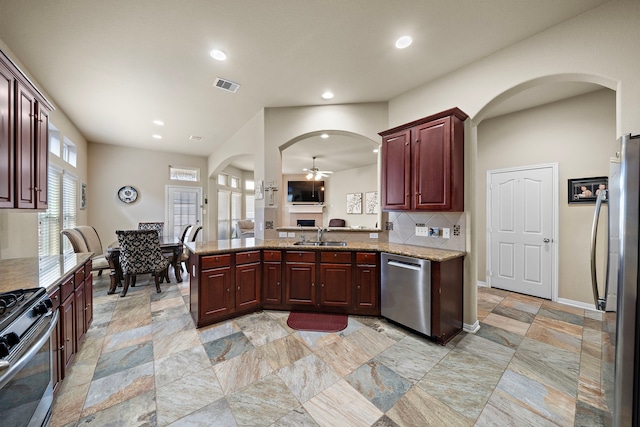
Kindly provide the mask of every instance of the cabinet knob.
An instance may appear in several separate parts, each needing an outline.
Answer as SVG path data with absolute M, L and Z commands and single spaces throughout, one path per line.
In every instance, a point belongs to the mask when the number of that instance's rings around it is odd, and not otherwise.
M 337 257 L 337 253 L 334 253 L 334 257 Z
M 240 286 L 239 285 L 237 289 L 240 290 Z
M 316 285 L 313 283 L 311 283 L 311 286 L 313 287 Z
M 227 288 L 227 292 L 230 292 L 230 288 Z
M 59 349 L 59 351 L 64 351 L 64 347 L 65 348 L 63 344 Z
M 323 282 L 321 285 L 321 287 L 324 287 L 325 286 Z
M 357 289 L 360 289 L 360 285 L 357 285 Z
M 275 284 L 278 286 L 280 286 L 280 282 L 279 281 Z

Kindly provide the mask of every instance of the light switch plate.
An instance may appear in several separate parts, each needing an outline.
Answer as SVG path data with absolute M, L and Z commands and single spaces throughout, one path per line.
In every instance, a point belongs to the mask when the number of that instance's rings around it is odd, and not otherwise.
M 282 238 L 286 238 L 287 236 L 287 232 L 279 232 L 279 237 Z
M 442 231 L 442 237 L 446 239 L 449 239 L 450 237 L 450 228 L 443 228 Z

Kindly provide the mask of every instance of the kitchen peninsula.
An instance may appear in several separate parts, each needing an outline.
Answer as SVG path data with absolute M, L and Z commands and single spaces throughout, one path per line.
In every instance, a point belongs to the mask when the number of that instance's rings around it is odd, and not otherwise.
M 380 316 L 380 256 L 382 252 L 424 259 L 431 261 L 431 310 L 433 329 L 431 337 L 444 344 L 462 329 L 463 287 L 463 252 L 392 243 L 370 242 L 347 242 L 342 245 L 317 246 L 312 243 L 301 244 L 288 239 L 261 240 L 257 239 L 233 239 L 224 241 L 202 242 L 190 242 L 185 245 L 189 251 L 190 297 L 190 310 L 196 326 L 200 327 L 262 309 L 294 311 L 308 311 Z

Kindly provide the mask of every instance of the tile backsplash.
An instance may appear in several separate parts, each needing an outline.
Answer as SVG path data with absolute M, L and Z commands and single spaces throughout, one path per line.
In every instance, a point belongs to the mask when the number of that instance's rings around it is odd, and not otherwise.
M 389 212 L 389 216 L 388 220 L 391 226 L 386 225 L 389 234 L 388 238 L 390 243 L 395 243 L 454 250 L 465 251 L 465 216 L 464 212 L 447 213 L 405 212 Z M 426 227 L 438 228 L 441 235 L 438 237 L 416 236 L 416 224 L 424 225 Z M 450 228 L 450 238 L 446 239 L 442 237 L 442 228 Z

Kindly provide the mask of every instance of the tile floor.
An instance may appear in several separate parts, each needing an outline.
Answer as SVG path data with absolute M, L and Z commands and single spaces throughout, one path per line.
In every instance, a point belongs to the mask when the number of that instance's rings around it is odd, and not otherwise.
M 108 277 L 94 277 L 94 323 L 54 401 L 51 426 L 338 426 L 602 426 L 604 402 L 600 390 L 600 350 L 602 337 L 601 314 L 500 290 L 480 288 L 478 294 L 478 315 L 482 326 L 476 334 L 462 333 L 443 347 L 379 318 L 350 317 L 348 328 L 338 333 L 297 332 L 286 326 L 287 312 L 264 311 L 196 330 L 188 311 L 188 281 L 162 285 L 162 294 L 155 293 L 152 284 L 143 280 L 124 297 L 106 295 Z

